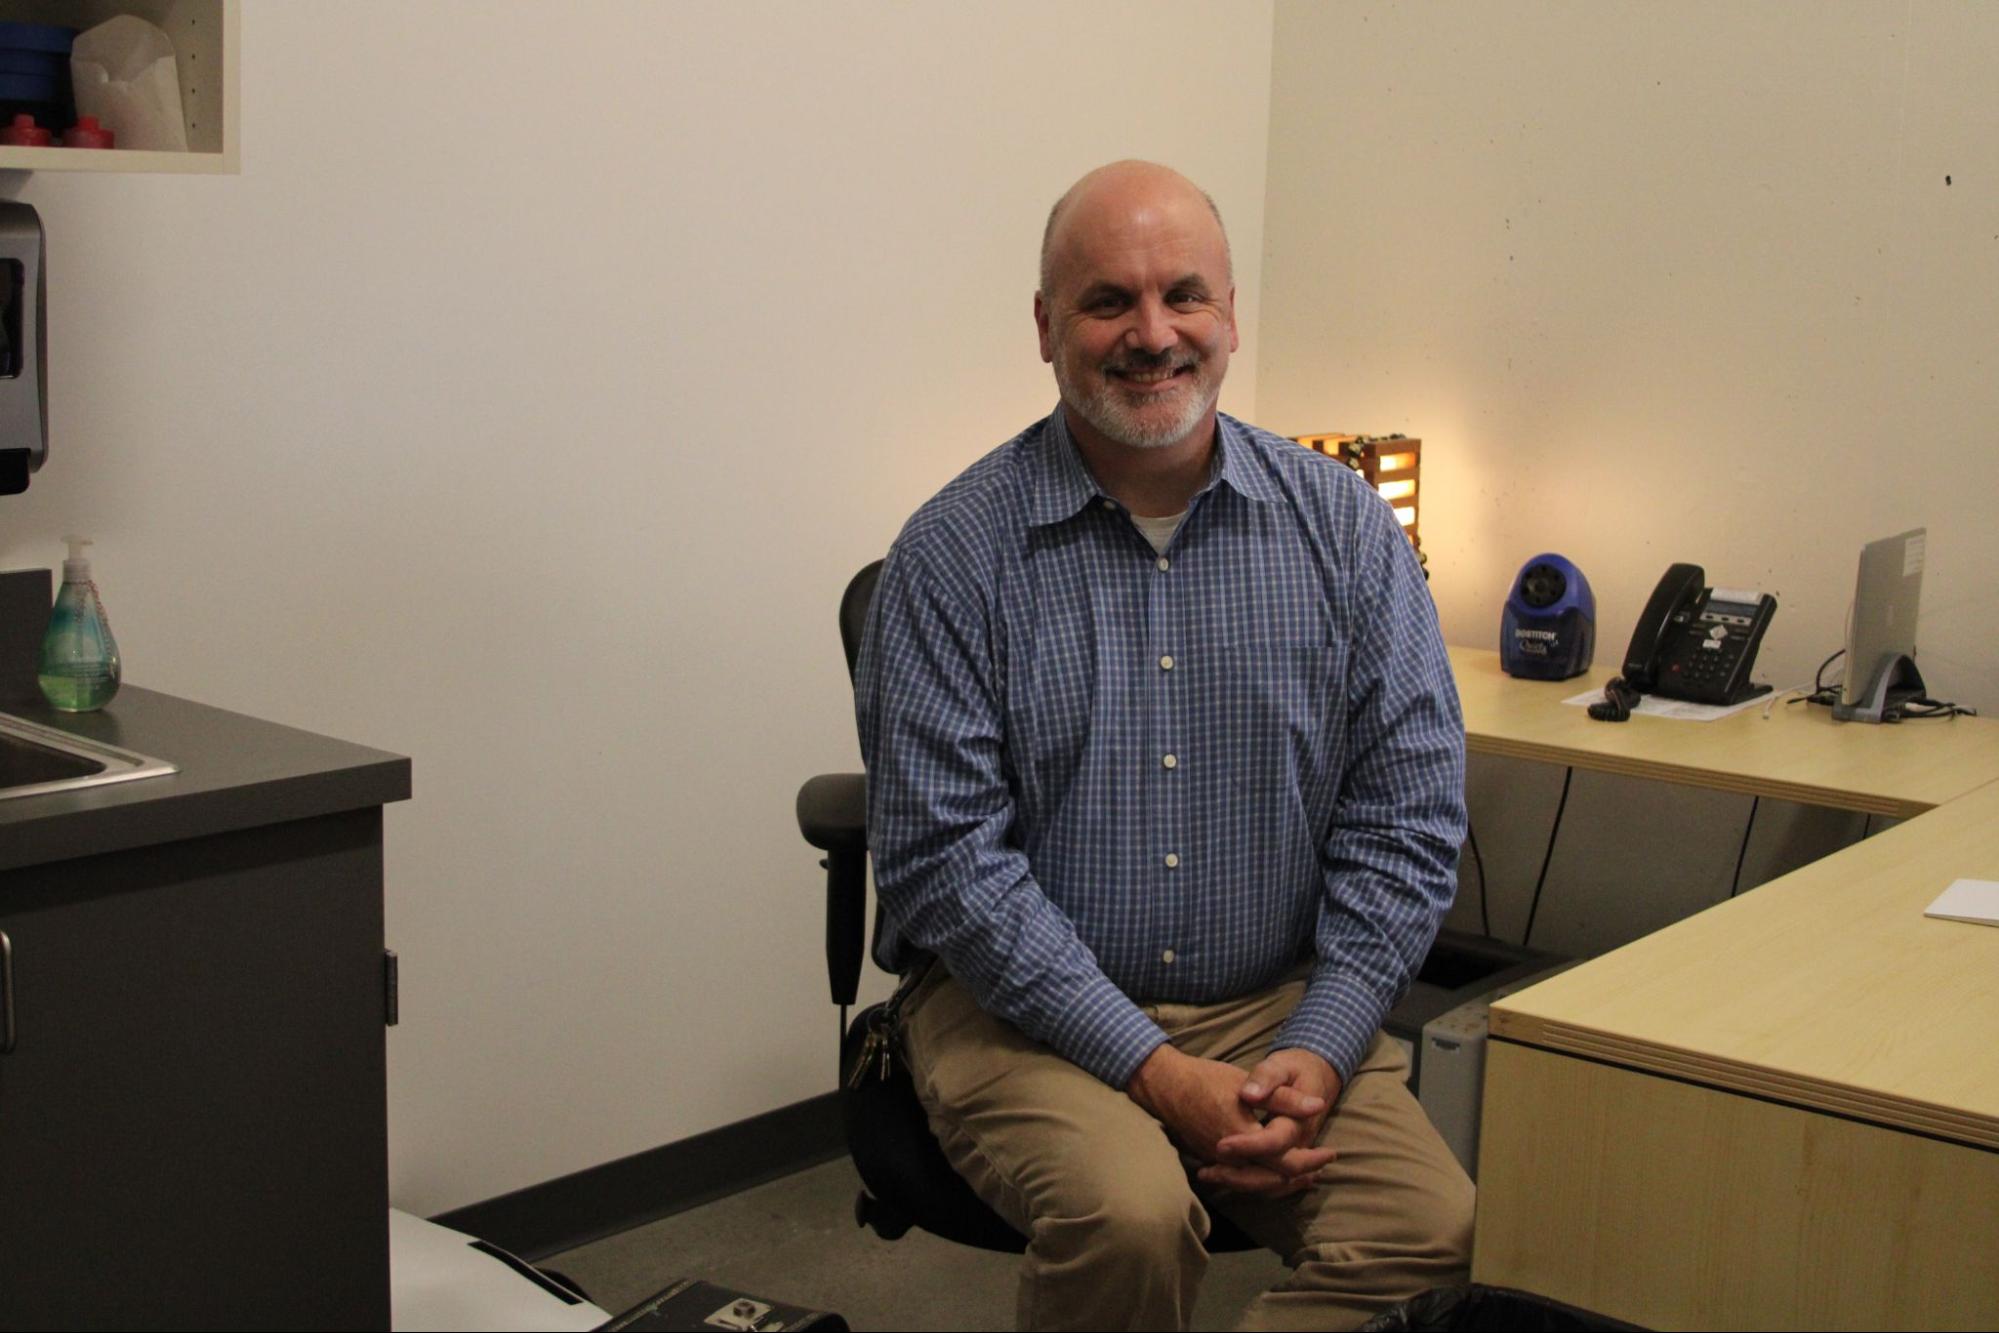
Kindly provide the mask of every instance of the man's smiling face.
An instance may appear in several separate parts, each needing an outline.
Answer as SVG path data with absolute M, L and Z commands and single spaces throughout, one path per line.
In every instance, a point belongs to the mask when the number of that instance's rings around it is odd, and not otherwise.
M 1061 208 L 1051 233 L 1045 290 L 1037 294 L 1035 310 L 1043 358 L 1052 364 L 1065 406 L 1107 440 L 1134 449 L 1174 445 L 1210 426 L 1230 354 L 1239 345 L 1225 239 L 1207 200 L 1185 180 L 1156 168 L 1108 173 L 1086 180 Z

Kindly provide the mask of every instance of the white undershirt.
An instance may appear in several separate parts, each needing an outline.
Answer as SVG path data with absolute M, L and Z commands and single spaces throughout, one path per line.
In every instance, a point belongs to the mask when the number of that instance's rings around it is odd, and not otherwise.
M 1188 511 L 1183 509 L 1180 513 L 1161 517 L 1144 517 L 1133 512 L 1129 515 L 1142 533 L 1159 554 L 1163 555 L 1178 527 L 1187 515 Z

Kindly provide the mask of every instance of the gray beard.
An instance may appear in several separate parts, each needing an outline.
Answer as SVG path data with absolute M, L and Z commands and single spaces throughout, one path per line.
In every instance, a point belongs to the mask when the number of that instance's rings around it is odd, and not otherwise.
M 1055 375 L 1062 400 L 1098 432 L 1115 443 L 1132 449 L 1147 450 L 1161 448 L 1177 443 L 1191 433 L 1218 399 L 1219 385 L 1213 396 L 1189 395 L 1185 408 L 1164 423 L 1150 424 L 1142 419 L 1122 400 L 1114 383 L 1106 381 L 1094 393 L 1080 393 L 1065 375 L 1059 353 L 1055 360 Z

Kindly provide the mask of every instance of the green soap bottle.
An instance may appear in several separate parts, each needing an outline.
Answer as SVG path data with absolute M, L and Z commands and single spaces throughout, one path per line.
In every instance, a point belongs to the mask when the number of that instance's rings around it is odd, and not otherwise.
M 92 543 L 87 538 L 68 537 L 69 555 L 64 563 L 62 583 L 41 648 L 38 677 L 42 694 L 55 709 L 68 712 L 87 712 L 103 708 L 115 695 L 120 685 L 120 657 L 83 549 Z

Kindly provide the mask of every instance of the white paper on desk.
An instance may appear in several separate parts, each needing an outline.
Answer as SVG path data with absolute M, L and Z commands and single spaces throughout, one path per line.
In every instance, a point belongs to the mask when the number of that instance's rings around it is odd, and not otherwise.
M 1999 881 L 1957 879 L 1924 911 L 1927 917 L 1979 924 L 1999 925 Z
M 1768 702 L 1772 696 L 1768 691 L 1733 705 L 1708 705 L 1647 694 L 1640 696 L 1638 705 L 1631 711 L 1635 714 L 1681 720 L 1704 722 L 1717 720 Z M 1564 700 L 1565 705 L 1584 706 L 1603 701 L 1603 690 L 1597 689 Z

